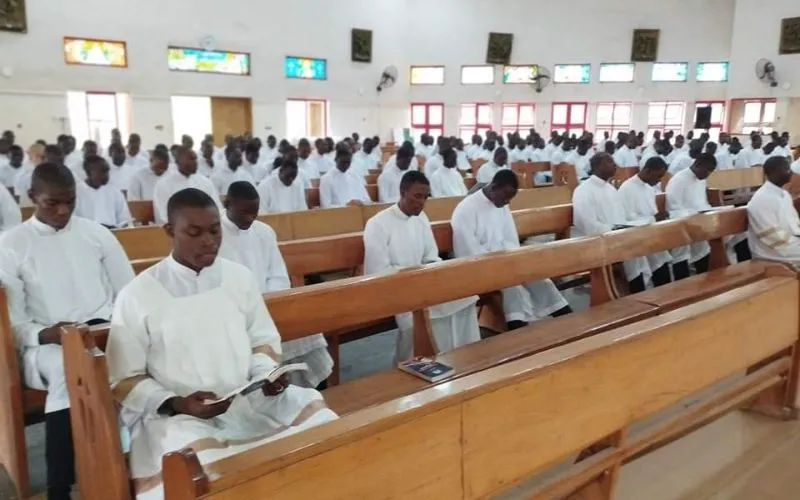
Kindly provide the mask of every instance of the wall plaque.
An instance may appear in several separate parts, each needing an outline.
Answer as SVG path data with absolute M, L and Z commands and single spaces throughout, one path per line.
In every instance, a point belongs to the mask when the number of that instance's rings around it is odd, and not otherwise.
M 351 32 L 351 61 L 358 62 L 370 63 L 372 59 L 372 30 L 358 29 L 354 28 Z
M 634 29 L 633 34 L 631 60 L 633 62 L 653 62 L 657 60 L 660 29 Z
M 0 0 L 0 30 L 5 31 L 10 31 L 23 33 L 27 33 L 27 25 L 25 0 Z
M 782 20 L 781 25 L 779 50 L 779 54 L 796 54 L 800 53 L 800 17 L 795 17 L 793 18 L 786 18 Z
M 501 33 L 489 33 L 489 39 L 487 49 L 486 64 L 501 64 L 506 65 L 510 63 L 513 43 L 513 34 Z

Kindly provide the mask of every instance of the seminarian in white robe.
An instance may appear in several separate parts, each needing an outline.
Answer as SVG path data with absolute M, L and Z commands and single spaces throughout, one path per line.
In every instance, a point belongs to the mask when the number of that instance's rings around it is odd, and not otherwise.
M 343 172 L 336 167 L 324 175 L 320 181 L 320 204 L 322 208 L 341 207 L 346 206 L 350 201 L 355 200 L 359 201 L 364 204 L 372 203 L 364 185 L 363 179 L 347 170 Z
M 362 150 L 358 150 L 352 157 L 351 168 L 355 168 L 357 172 L 364 176 L 368 175 L 370 170 L 377 169 L 378 167 L 376 158 L 371 154 L 367 154 Z
M 590 167 L 589 161 L 592 152 L 588 151 L 582 155 L 576 149 L 570 152 L 565 158 L 564 162 L 574 165 L 576 173 L 576 178 L 580 181 L 587 179 L 589 177 Z
M 368 220 L 363 233 L 365 251 L 364 274 L 386 274 L 396 272 L 402 269 L 436 263 L 441 261 L 430 223 L 424 212 L 417 216 L 408 216 L 399 208 L 398 204 L 393 204 Z M 480 334 L 475 305 L 478 299 L 477 295 L 430 307 L 430 313 L 434 347 L 438 354 L 480 340 Z M 395 316 L 399 329 L 396 347 L 396 361 L 408 360 L 414 355 L 413 336 L 413 318 L 410 312 Z M 440 168 L 438 172 L 453 169 Z
M 223 238 L 219 251 L 219 256 L 243 265 L 253 272 L 262 294 L 289 289 L 291 285 L 286 266 L 279 249 L 275 231 L 268 225 L 257 220 L 246 230 L 239 229 L 224 213 L 221 220 Z M 314 388 L 329 377 L 333 368 L 333 361 L 327 350 L 327 342 L 322 334 L 317 334 L 282 343 L 283 357 L 286 363 L 296 363 L 303 362 L 309 365 L 309 372 L 294 372 L 290 374 L 293 384 Z
M 26 387 L 48 391 L 45 407 L 47 413 L 59 411 L 69 407 L 69 401 L 64 373 L 62 349 L 58 344 L 39 345 L 39 331 L 64 321 L 86 322 L 94 319 L 107 321 L 111 316 L 114 297 L 135 277 L 128 258 L 115 236 L 100 224 L 74 215 L 63 229 L 57 230 L 33 217 L 0 235 L 0 279 L 8 295 L 12 327 L 21 359 Z
M 239 181 L 247 181 L 256 187 L 256 182 L 252 175 L 244 168 L 244 164 L 243 164 L 234 171 L 227 167 L 216 170 L 210 179 L 215 188 L 218 192 L 223 194 L 227 193 L 229 186 L 233 183 Z
M 490 252 L 520 248 L 519 237 L 509 206 L 498 208 L 487 198 L 482 189 L 466 197 L 456 206 L 451 221 L 453 232 L 454 255 L 459 258 L 481 255 Z M 504 310 L 507 322 L 516 321 L 529 322 L 539 318 L 543 318 L 569 305 L 551 280 L 548 279 L 507 288 L 502 290 Z
M 6 187 L 0 186 L 0 234 L 21 223 L 21 214 L 20 209 L 14 198 Z
M 175 167 L 170 169 L 161 176 L 154 189 L 153 199 L 155 222 L 159 224 L 163 224 L 167 222 L 167 204 L 171 196 L 179 191 L 188 188 L 195 188 L 204 192 L 217 202 L 221 211 L 222 209 L 219 194 L 210 180 L 197 172 L 187 177 L 183 174 Z
M 439 153 L 434 155 L 427 159 L 424 165 L 424 172 L 429 178 L 439 169 L 443 167 L 443 159 L 441 153 Z
M 396 166 L 396 162 L 388 162 L 377 179 L 379 203 L 393 203 L 398 201 L 400 196 L 399 186 L 404 174 L 412 168 L 402 170 Z
M 573 217 L 576 235 L 584 236 L 602 234 L 610 232 L 618 225 L 645 225 L 647 220 L 629 220 L 626 213 L 620 194 L 611 184 L 592 174 L 588 180 L 578 185 L 573 193 Z M 645 257 L 638 257 L 623 262 L 626 279 L 629 283 L 641 275 L 646 283 L 652 275 L 652 271 Z
M 298 175 L 288 187 L 283 183 L 278 175 L 270 175 L 256 187 L 260 197 L 259 214 L 290 212 L 295 211 L 308 210 L 304 184 L 299 171 Z
M 109 163 L 110 184 L 114 185 L 119 189 L 125 191 L 129 189 L 130 183 L 132 178 L 139 170 L 148 168 L 148 164 L 147 160 L 140 156 L 132 157 L 126 155 L 125 160 L 122 165 L 118 166 L 111 161 Z
M 126 198 L 130 201 L 152 200 L 156 184 L 166 172 L 160 175 L 156 175 L 150 167 L 141 169 L 131 178 Z
M 460 172 L 455 168 L 440 167 L 430 178 L 431 195 L 434 197 L 465 196 L 468 192 L 464 179 Z
M 260 391 L 235 397 L 227 411 L 217 417 L 205 420 L 182 414 L 171 417 L 157 412 L 169 398 L 187 396 L 197 391 L 208 391 L 222 396 L 275 369 L 281 362 L 281 338 L 265 305 L 258 283 L 251 272 L 243 266 L 220 257 L 198 273 L 180 264 L 170 256 L 137 276 L 119 295 L 114 307 L 106 354 L 113 394 L 122 405 L 121 418 L 131 432 L 130 472 L 137 483 L 137 499 L 164 498 L 160 476 L 162 455 L 186 447 L 192 447 L 203 465 L 337 418 L 327 407 L 318 391 L 290 385 L 276 396 L 267 397 Z
M 656 202 L 656 194 L 652 186 L 642 181 L 637 174 L 623 182 L 618 191 L 621 198 L 626 217 L 629 220 L 641 221 L 648 224 L 655 223 L 658 212 L 658 208 Z M 667 264 L 671 263 L 672 257 L 668 251 L 662 251 L 646 256 L 651 272 L 655 271 Z
M 792 197 L 789 192 L 767 180 L 754 194 L 747 206 L 748 220 L 748 240 L 751 251 L 754 258 L 783 262 L 796 266 L 800 265 L 800 218 L 793 204 Z
M 117 228 L 126 226 L 132 223 L 132 219 L 129 208 L 124 196 L 117 186 L 110 183 L 101 186 L 96 189 L 90 186 L 84 181 L 78 181 L 76 187 L 76 198 L 75 215 L 92 220 L 109 228 Z
M 615 152 L 613 156 L 614 160 L 618 167 L 638 167 L 639 164 L 634 151 L 627 146 L 629 145 L 623 145 Z
M 497 172 L 502 169 L 509 169 L 508 164 L 500 166 L 496 165 L 493 160 L 489 160 L 480 167 L 477 172 L 476 177 L 477 183 L 482 184 L 487 184 L 491 182 Z

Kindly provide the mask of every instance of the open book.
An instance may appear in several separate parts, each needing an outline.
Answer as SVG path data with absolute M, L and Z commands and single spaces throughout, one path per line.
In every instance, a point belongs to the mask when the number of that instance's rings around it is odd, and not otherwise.
M 256 377 L 246 384 L 215 400 L 206 400 L 204 404 L 211 405 L 216 404 L 234 397 L 238 395 L 247 395 L 260 389 L 267 385 L 275 382 L 286 373 L 297 371 L 309 371 L 308 365 L 304 363 L 296 363 L 294 364 L 288 364 L 279 366 L 272 371 L 262 376 Z

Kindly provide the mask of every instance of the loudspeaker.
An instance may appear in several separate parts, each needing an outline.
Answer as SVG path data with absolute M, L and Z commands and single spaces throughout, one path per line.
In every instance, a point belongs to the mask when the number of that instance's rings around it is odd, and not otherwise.
M 712 110 L 711 106 L 704 106 L 696 109 L 696 114 L 694 128 L 697 129 L 711 129 L 711 114 Z

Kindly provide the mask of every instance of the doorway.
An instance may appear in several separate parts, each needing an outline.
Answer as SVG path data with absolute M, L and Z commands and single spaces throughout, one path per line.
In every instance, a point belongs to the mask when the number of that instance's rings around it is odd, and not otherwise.
M 250 98 L 211 97 L 211 127 L 215 145 L 220 146 L 224 146 L 224 139 L 226 135 L 240 136 L 247 132 L 252 133 L 252 102 Z
M 287 135 L 291 140 L 296 140 L 302 138 L 318 138 L 327 136 L 328 102 L 323 100 L 291 99 L 286 101 L 286 113 Z

